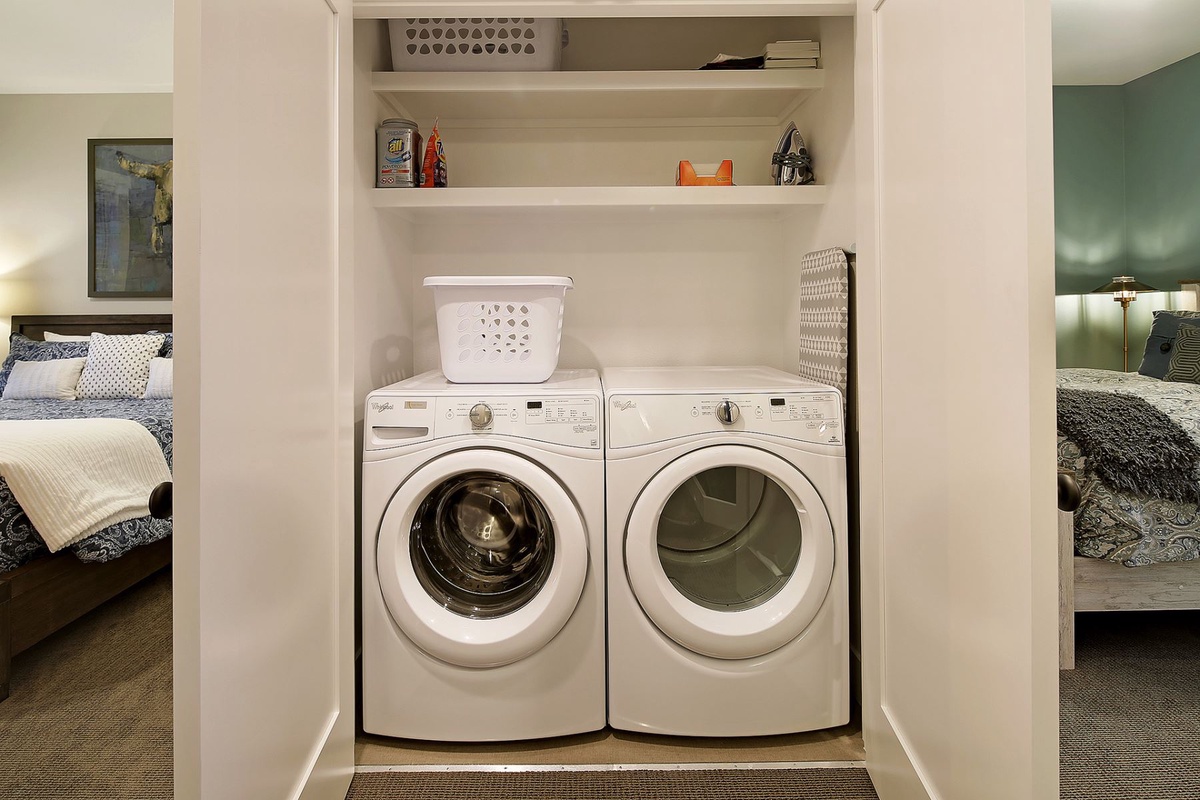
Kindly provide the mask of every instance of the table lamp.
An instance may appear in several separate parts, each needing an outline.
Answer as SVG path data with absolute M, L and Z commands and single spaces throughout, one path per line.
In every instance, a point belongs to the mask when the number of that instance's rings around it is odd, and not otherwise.
M 1090 293 L 1103 294 L 1112 294 L 1115 302 L 1119 302 L 1122 307 L 1123 333 L 1123 370 L 1128 372 L 1128 335 L 1127 318 L 1129 304 L 1136 299 L 1136 293 L 1158 291 L 1152 287 L 1137 281 L 1132 276 L 1116 276 L 1110 282 L 1094 290 Z

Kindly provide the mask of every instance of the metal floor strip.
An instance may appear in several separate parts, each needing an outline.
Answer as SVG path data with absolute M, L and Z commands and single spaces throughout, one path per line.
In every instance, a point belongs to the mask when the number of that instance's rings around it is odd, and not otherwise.
M 702 763 L 693 762 L 678 764 L 648 763 L 644 764 L 546 764 L 512 765 L 356 765 L 355 773 L 416 773 L 420 772 L 441 773 L 467 772 L 488 773 L 570 772 L 633 771 L 637 770 L 658 771 L 745 770 L 792 770 L 865 768 L 865 761 L 790 762 L 752 762 Z

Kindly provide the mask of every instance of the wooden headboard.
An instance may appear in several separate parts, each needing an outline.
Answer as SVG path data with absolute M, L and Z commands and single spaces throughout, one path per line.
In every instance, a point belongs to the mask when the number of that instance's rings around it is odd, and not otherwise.
M 45 331 L 66 335 L 86 336 L 93 332 L 112 334 L 144 333 L 150 330 L 172 332 L 172 316 L 168 314 L 128 314 L 124 315 L 13 315 L 12 320 L 12 331 L 35 340 L 42 340 Z

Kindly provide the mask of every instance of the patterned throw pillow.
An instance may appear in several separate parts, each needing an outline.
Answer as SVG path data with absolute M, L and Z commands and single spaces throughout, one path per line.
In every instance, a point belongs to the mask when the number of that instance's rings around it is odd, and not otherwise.
M 1163 379 L 1167 371 L 1178 331 L 1181 326 L 1200 325 L 1200 312 L 1159 310 L 1154 312 L 1152 328 L 1147 339 L 1142 361 L 1138 369 L 1138 373 L 1145 376 Z
M 173 358 L 173 332 L 163 332 L 156 329 L 146 332 L 150 334 L 160 334 L 164 336 L 165 340 L 157 356 L 165 358 Z
M 86 358 L 72 358 L 38 362 L 16 361 L 0 396 L 2 400 L 25 399 L 49 399 L 72 400 L 76 399 L 77 384 L 82 370 L 86 362 Z
M 1178 330 L 1169 364 L 1164 379 L 1168 381 L 1200 383 L 1200 327 L 1192 325 L 1181 325 Z
M 164 342 L 164 336 L 160 334 L 107 335 L 93 332 L 87 357 L 87 363 L 79 380 L 78 395 L 79 399 L 95 399 L 142 398 L 146 391 L 150 370 L 150 362 L 158 353 Z
M 35 341 L 15 332 L 10 335 L 10 352 L 0 369 L 0 393 L 2 393 L 14 366 L 17 361 L 38 362 L 60 359 L 86 357 L 89 350 L 89 342 L 47 342 Z

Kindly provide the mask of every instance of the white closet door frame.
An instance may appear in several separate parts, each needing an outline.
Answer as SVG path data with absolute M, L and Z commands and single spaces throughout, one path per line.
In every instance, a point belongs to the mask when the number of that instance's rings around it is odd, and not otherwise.
M 1056 613 L 1053 241 L 1050 34 L 1049 0 L 860 0 L 858 7 L 856 119 L 859 222 L 857 288 L 864 737 L 868 766 L 882 800 L 921 798 L 989 800 L 1047 800 L 1058 797 L 1058 723 Z
M 176 337 L 174 571 L 175 798 L 330 800 L 343 797 L 354 772 L 354 434 L 350 200 L 338 162 L 351 156 L 352 114 L 349 86 L 352 22 L 351 0 L 176 0 L 174 94 L 174 309 Z

